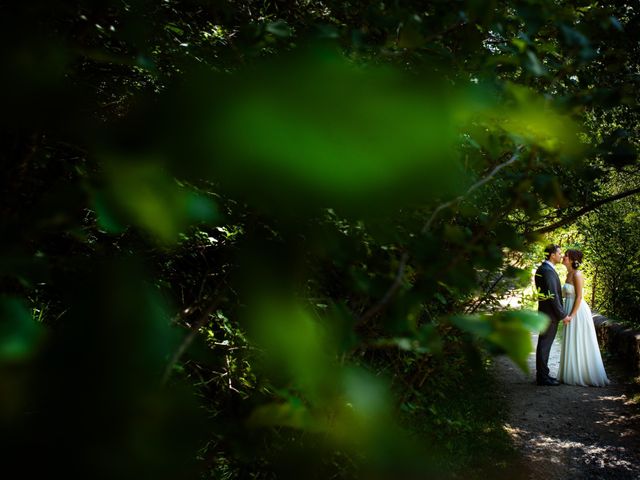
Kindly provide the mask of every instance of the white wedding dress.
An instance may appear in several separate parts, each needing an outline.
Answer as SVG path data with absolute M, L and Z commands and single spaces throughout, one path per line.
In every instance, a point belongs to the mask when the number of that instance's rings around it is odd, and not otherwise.
M 600 353 L 590 308 L 583 298 L 575 316 L 569 324 L 564 326 L 564 330 L 558 375 L 558 380 L 566 384 L 586 386 L 604 386 L 609 384 Z M 567 314 L 571 313 L 576 297 L 575 287 L 571 284 L 565 283 L 563 287 L 564 305 Z

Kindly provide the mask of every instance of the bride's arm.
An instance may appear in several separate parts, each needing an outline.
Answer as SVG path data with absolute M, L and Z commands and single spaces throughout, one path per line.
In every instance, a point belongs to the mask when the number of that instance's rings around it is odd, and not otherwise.
M 581 303 L 583 296 L 583 288 L 584 280 L 581 272 L 576 272 L 573 278 L 574 280 L 574 287 L 576 295 L 575 301 L 571 312 L 569 315 L 573 320 Z

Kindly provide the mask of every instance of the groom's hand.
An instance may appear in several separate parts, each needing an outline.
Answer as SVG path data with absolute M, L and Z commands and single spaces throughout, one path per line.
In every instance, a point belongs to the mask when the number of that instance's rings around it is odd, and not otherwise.
M 568 325 L 571 321 L 571 317 L 569 316 L 567 316 L 562 320 L 565 326 Z

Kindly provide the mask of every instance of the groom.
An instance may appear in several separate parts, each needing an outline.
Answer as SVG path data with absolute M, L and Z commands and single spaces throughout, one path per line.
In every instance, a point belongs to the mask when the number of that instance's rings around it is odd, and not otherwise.
M 548 360 L 552 344 L 555 338 L 560 320 L 567 321 L 571 320 L 566 314 L 563 307 L 560 280 L 554 266 L 562 261 L 561 248 L 557 245 L 550 245 L 545 249 L 546 259 L 538 268 L 535 275 L 535 285 L 545 299 L 539 301 L 538 311 L 547 315 L 551 320 L 547 330 L 539 334 L 536 352 L 536 377 L 537 385 L 548 386 L 556 386 L 560 384 L 556 379 L 549 376 Z

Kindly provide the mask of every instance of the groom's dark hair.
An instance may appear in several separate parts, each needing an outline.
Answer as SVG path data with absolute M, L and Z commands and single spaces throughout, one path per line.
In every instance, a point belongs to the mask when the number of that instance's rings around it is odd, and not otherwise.
M 560 248 L 560 246 L 555 244 L 551 244 L 546 247 L 544 251 L 545 251 L 546 256 L 545 257 L 546 260 L 548 260 L 552 254 L 556 252 L 556 250 Z

